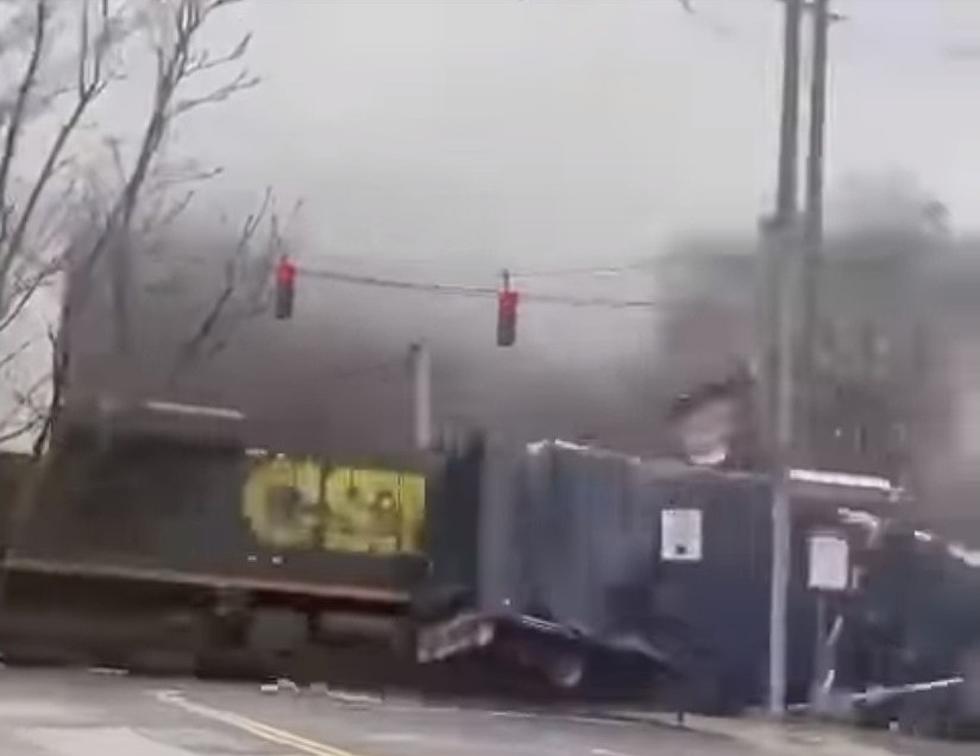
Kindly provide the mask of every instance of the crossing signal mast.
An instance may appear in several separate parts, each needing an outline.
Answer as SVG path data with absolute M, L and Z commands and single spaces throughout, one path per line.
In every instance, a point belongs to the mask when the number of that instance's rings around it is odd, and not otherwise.
M 502 275 L 502 287 L 498 294 L 497 343 L 499 347 L 512 347 L 516 341 L 516 332 L 519 296 L 518 292 L 510 288 L 510 273 L 506 269 Z
M 295 265 L 287 256 L 283 255 L 276 266 L 275 275 L 275 319 L 282 320 L 292 318 L 295 294 L 295 284 L 297 269 Z

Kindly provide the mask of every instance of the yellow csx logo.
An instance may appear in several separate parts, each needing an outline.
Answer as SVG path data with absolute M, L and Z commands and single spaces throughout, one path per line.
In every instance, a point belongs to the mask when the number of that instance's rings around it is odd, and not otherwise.
M 257 540 L 264 545 L 279 548 L 319 548 L 330 550 L 378 553 L 415 553 L 421 551 L 425 513 L 425 479 L 422 475 L 388 470 L 345 467 L 327 467 L 316 461 L 279 457 L 259 462 L 253 466 L 246 482 L 243 497 L 243 511 Z

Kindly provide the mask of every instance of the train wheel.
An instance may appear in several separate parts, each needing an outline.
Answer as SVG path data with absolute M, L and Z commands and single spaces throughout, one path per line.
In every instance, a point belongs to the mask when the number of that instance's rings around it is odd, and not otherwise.
M 151 676 L 186 676 L 193 675 L 196 670 L 196 654 L 190 650 L 185 651 L 162 649 L 142 649 L 131 652 L 126 658 L 125 668 L 139 674 Z
M 66 644 L 60 644 L 53 642 L 32 642 L 18 639 L 4 643 L 3 661 L 12 665 L 34 666 L 63 666 L 84 664 L 88 660 L 83 650 L 72 648 Z
M 269 651 L 280 653 L 296 650 L 305 644 L 309 633 L 306 615 L 289 609 L 269 608 L 260 608 L 253 611 L 247 630 L 247 644 L 250 648 L 260 651 Z

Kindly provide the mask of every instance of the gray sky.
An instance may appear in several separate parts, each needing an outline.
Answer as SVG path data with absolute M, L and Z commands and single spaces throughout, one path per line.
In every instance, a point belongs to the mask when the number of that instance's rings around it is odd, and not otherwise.
M 781 5 L 775 0 L 693 0 L 693 15 L 674 0 L 477 0 L 417 1 L 245 0 L 215 18 L 204 37 L 216 52 L 252 30 L 249 66 L 264 82 L 224 104 L 194 112 L 179 124 L 173 149 L 227 169 L 224 177 L 203 187 L 194 213 L 199 217 L 237 216 L 255 207 L 266 185 L 272 185 L 284 206 L 302 198 L 306 206 L 289 236 L 300 263 L 433 281 L 493 285 L 502 266 L 520 271 L 622 263 L 663 252 L 679 237 L 706 235 L 751 239 L 759 216 L 773 205 L 779 92 Z M 947 203 L 957 232 L 980 231 L 980 196 L 973 187 L 980 158 L 980 110 L 975 93 L 980 67 L 980 3 L 976 0 L 836 0 L 833 6 L 848 17 L 833 29 L 827 165 L 831 223 L 849 184 L 900 178 Z M 439 338 L 442 376 L 443 406 L 480 406 L 489 416 L 510 409 L 501 381 L 536 374 L 538 396 L 546 396 L 556 376 L 579 375 L 596 402 L 597 421 L 656 417 L 645 404 L 650 365 L 656 362 L 650 314 L 597 312 L 575 317 L 545 309 L 522 312 L 520 344 L 506 360 L 492 346 L 493 308 L 484 300 L 367 299 L 363 292 L 329 287 L 300 291 L 301 315 L 287 333 L 264 323 L 257 334 L 268 370 L 287 363 L 290 344 L 312 357 L 370 341 L 382 357 L 398 356 L 412 337 Z M 152 91 L 138 69 L 100 104 L 100 127 L 126 139 Z M 569 291 L 601 286 L 605 295 L 650 295 L 651 279 L 640 276 L 601 283 L 578 278 L 528 279 L 527 288 Z M 569 414 L 557 396 L 538 428 Z
M 330 2 L 326 0 L 249 0 L 233 20 L 256 33 L 251 65 L 265 79 L 260 88 L 183 126 L 183 140 L 198 154 L 229 167 L 229 183 L 240 188 L 268 181 L 285 197 L 303 197 L 308 207 L 303 226 L 311 244 L 306 254 L 350 254 L 400 258 L 465 257 L 494 271 L 503 263 L 621 260 L 658 251 L 673 236 L 712 229 L 751 235 L 757 216 L 771 204 L 777 123 L 780 5 L 774 0 L 694 0 L 695 14 L 686 14 L 675 0 L 402 2 Z M 980 63 L 980 4 L 972 0 L 837 0 L 835 5 L 848 19 L 834 27 L 828 158 L 830 193 L 856 176 L 906 173 L 949 205 L 958 230 L 980 228 L 980 196 L 973 187 L 980 154 L 980 109 L 974 94 Z
M 250 0 L 216 32 L 226 39 L 248 27 L 256 33 L 250 64 L 265 80 L 260 87 L 181 126 L 181 144 L 230 171 L 210 189 L 226 203 L 253 202 L 259 186 L 267 181 L 286 199 L 302 197 L 307 205 L 294 239 L 300 262 L 446 282 L 493 284 L 502 265 L 522 270 L 622 262 L 667 251 L 675 238 L 708 234 L 746 239 L 773 201 L 780 75 L 781 5 L 774 0 L 694 0 L 691 15 L 675 0 L 422 2 L 327 2 L 323 0 Z M 833 29 L 828 149 L 828 194 L 845 196 L 848 183 L 898 176 L 947 202 L 957 230 L 980 229 L 980 198 L 972 186 L 980 157 L 974 92 L 980 60 L 980 3 L 970 0 L 837 0 L 834 6 L 848 17 Z M 436 340 L 441 372 L 462 371 L 440 381 L 440 407 L 473 408 L 493 418 L 509 410 L 507 380 L 523 395 L 543 397 L 537 406 L 546 417 L 535 428 L 561 428 L 569 413 L 548 388 L 559 375 L 569 386 L 577 376 L 597 411 L 591 422 L 614 425 L 625 418 L 657 422 L 644 385 L 658 356 L 650 314 L 562 313 L 529 308 L 522 317 L 520 343 L 512 359 L 492 350 L 492 308 L 484 302 L 423 302 L 399 296 L 384 300 L 327 286 L 301 291 L 303 314 L 291 337 L 338 353 L 343 342 L 370 341 L 389 354 L 417 335 Z M 650 275 L 604 284 L 606 294 L 635 294 L 652 286 Z M 528 279 L 526 289 L 585 290 L 596 281 Z

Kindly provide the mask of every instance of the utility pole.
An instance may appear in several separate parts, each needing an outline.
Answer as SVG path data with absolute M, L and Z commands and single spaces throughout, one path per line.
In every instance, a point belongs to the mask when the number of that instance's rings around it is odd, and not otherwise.
M 431 373 L 431 357 L 427 345 L 421 341 L 411 345 L 410 354 L 413 379 L 413 432 L 415 447 L 421 451 L 429 451 L 432 447 L 432 396 Z
M 786 704 L 787 596 L 790 567 L 790 531 L 791 527 L 788 464 L 792 446 L 793 384 L 793 336 L 797 247 L 797 205 L 800 51 L 800 38 L 803 0 L 785 0 L 782 102 L 776 207 L 775 215 L 763 225 L 765 262 L 767 269 L 766 283 L 769 288 L 769 350 L 773 358 L 767 361 L 771 371 L 768 382 L 770 437 L 775 457 L 772 508 L 772 548 L 769 647 L 769 711 L 776 716 L 783 716 Z
M 830 0 L 814 0 L 809 7 L 812 11 L 812 60 L 809 99 L 809 132 L 805 184 L 805 200 L 803 224 L 802 315 L 802 342 L 799 349 L 802 397 L 800 418 L 802 422 L 800 437 L 809 456 L 815 453 L 818 440 L 814 432 L 816 375 L 816 342 L 819 331 L 820 309 L 818 295 L 823 236 L 824 157 L 828 65 L 828 38 L 831 19 Z M 817 599 L 816 651 L 814 657 L 814 679 L 812 689 L 812 702 L 816 711 L 823 711 L 830 693 L 827 683 L 833 653 L 827 624 L 828 600 L 825 592 L 819 592 Z
M 841 17 L 831 13 L 829 0 L 814 0 L 808 7 L 812 11 L 812 68 L 809 98 L 809 132 L 805 187 L 805 202 L 803 228 L 803 262 L 802 281 L 803 311 L 800 373 L 802 380 L 802 437 L 808 450 L 812 453 L 815 441 L 813 434 L 815 375 L 816 341 L 819 329 L 819 303 L 818 294 L 823 235 L 824 152 L 828 69 L 828 38 L 830 22 Z
M 800 55 L 801 46 L 800 41 L 803 6 L 803 0 L 783 0 L 785 7 L 783 53 L 782 100 L 776 206 L 775 225 L 781 228 L 795 223 L 797 209 L 799 105 Z

